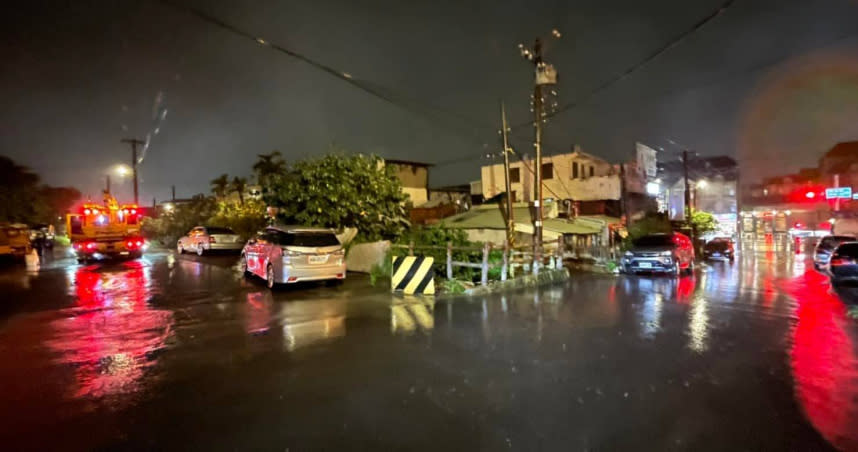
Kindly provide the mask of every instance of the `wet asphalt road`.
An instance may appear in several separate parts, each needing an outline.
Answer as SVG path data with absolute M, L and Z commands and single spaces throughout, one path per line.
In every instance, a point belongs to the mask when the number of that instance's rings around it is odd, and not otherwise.
M 178 256 L 166 251 L 151 253 L 140 261 L 79 265 L 68 259 L 49 260 L 37 274 L 8 266 L 0 271 L 0 444 L 8 450 L 602 450 L 858 450 L 858 321 L 847 317 L 858 289 L 832 292 L 826 279 L 811 269 L 801 257 L 743 256 L 734 265 L 715 263 L 686 278 L 575 275 L 568 284 L 483 298 L 447 300 L 397 297 L 369 285 L 367 278 L 352 274 L 343 286 L 306 285 L 270 293 L 260 281 L 245 281 L 234 268 L 235 256 Z

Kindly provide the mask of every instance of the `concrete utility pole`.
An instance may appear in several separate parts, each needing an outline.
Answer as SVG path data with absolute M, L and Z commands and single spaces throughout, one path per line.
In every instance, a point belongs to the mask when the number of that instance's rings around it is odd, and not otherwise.
M 684 217 L 686 222 L 689 222 L 691 218 L 691 188 L 689 184 L 688 167 L 688 151 L 683 149 L 683 160 L 684 182 L 685 187 L 684 194 L 684 204 L 685 202 Z
M 109 193 L 111 189 L 111 179 L 109 174 L 107 174 L 106 177 L 106 191 Z
M 514 235 L 515 233 L 513 203 L 509 171 L 510 173 L 509 155 L 512 151 L 508 143 L 508 126 L 503 102 L 501 107 L 502 119 L 503 154 L 504 164 L 504 174 L 506 195 L 507 217 L 507 242 L 510 248 L 514 246 Z
M 621 162 L 620 165 L 620 183 L 621 195 L 620 204 L 621 214 L 623 218 L 623 225 L 628 229 L 630 223 L 628 210 L 627 199 L 626 175 L 625 168 L 625 163 Z
M 138 183 L 137 166 L 138 162 L 137 153 L 137 146 L 146 144 L 144 141 L 136 139 L 127 138 L 120 141 L 123 143 L 128 143 L 131 145 L 132 153 L 132 171 L 133 183 L 134 203 L 135 205 L 139 204 L 138 197 Z
M 171 188 L 171 201 L 175 201 L 176 197 L 176 192 L 175 185 L 172 185 Z
M 543 235 L 543 198 L 542 175 L 542 149 L 541 145 L 542 135 L 543 108 L 542 95 L 542 86 L 537 79 L 534 86 L 534 119 L 535 135 L 534 142 L 535 154 L 534 167 L 535 177 L 534 202 L 535 213 L 533 221 L 534 231 L 533 237 L 534 259 L 537 265 L 541 265 L 542 261 Z M 536 38 L 534 46 L 534 56 L 533 61 L 538 72 L 543 64 L 542 59 L 542 45 L 540 39 Z

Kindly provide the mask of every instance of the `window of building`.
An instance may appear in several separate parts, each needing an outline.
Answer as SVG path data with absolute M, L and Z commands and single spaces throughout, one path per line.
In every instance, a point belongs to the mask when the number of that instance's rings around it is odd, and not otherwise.
M 589 171 L 589 175 L 590 177 L 594 177 L 595 170 L 594 166 L 590 166 Z
M 572 165 L 572 179 L 577 179 L 579 176 L 579 171 L 578 164 L 577 162 L 573 162 Z
M 519 183 L 520 181 L 520 168 L 510 168 L 510 172 L 509 176 L 511 184 L 512 183 Z
M 517 196 L 517 192 L 512 190 L 511 195 L 512 202 L 518 202 Z
M 542 166 L 542 177 L 544 180 L 547 179 L 553 179 L 553 163 L 548 162 L 550 163 L 543 163 Z

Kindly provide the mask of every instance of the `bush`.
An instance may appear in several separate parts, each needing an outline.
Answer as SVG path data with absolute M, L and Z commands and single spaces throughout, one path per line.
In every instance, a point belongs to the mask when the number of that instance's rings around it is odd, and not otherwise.
M 433 268 L 438 276 L 446 277 L 446 248 L 449 241 L 455 247 L 475 247 L 480 245 L 469 241 L 465 231 L 446 227 L 442 225 L 433 227 L 420 227 L 411 229 L 402 239 L 400 243 L 406 245 L 413 241 L 416 248 L 414 254 L 434 258 Z M 470 251 L 454 250 L 452 257 L 454 261 L 475 262 L 482 262 L 482 251 Z M 479 272 L 474 269 L 461 267 L 454 267 L 454 277 L 460 279 L 471 281 Z M 418 247 L 432 247 L 434 248 L 422 249 Z
M 225 227 L 232 229 L 245 240 L 249 239 L 258 231 L 268 225 L 269 221 L 266 212 L 266 206 L 261 200 L 247 200 L 243 203 L 227 202 L 222 202 L 218 203 L 217 211 L 212 218 L 209 219 L 206 225 Z
M 385 255 L 381 263 L 382 264 L 375 264 L 370 270 L 369 277 L 370 275 L 370 283 L 373 287 L 380 281 L 392 279 L 392 254 L 389 250 Z

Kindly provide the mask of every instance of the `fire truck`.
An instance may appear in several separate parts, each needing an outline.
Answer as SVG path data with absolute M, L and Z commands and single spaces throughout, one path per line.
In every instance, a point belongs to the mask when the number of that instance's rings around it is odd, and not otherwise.
M 135 204 L 119 205 L 116 200 L 109 192 L 105 192 L 103 204 L 88 202 L 83 204 L 76 212 L 66 214 L 66 225 L 74 252 L 79 262 L 84 262 L 100 256 L 138 258 L 142 255 L 146 245 L 140 231 L 140 221 L 142 210 Z

